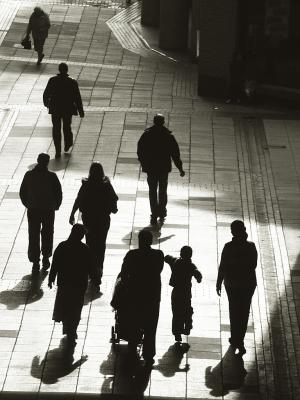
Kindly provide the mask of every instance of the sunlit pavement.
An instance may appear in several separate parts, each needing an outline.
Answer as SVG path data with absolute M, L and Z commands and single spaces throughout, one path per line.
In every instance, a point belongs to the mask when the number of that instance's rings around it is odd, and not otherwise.
M 134 4 L 116 19 L 125 7 L 125 1 L 45 1 L 39 3 L 49 13 L 52 26 L 46 43 L 44 64 L 37 68 L 35 52 L 21 49 L 19 45 L 34 3 L 29 1 L 1 1 L 0 64 L 0 286 L 0 382 L 3 399 L 48 398 L 136 398 L 146 397 L 166 399 L 299 399 L 300 341 L 297 313 L 300 306 L 300 157 L 300 122 L 294 114 L 275 108 L 225 105 L 221 102 L 197 98 L 195 66 L 172 61 L 153 52 L 137 41 L 127 22 L 139 14 L 139 4 Z M 114 317 L 109 304 L 115 279 L 127 249 L 137 246 L 137 232 L 148 225 L 150 214 L 145 176 L 140 171 L 136 156 L 136 143 L 144 128 L 150 125 L 154 114 L 159 111 L 163 112 L 180 145 L 187 177 L 181 178 L 175 169 L 170 176 L 168 218 L 161 230 L 154 230 L 155 246 L 168 254 L 177 255 L 181 245 L 190 244 L 194 250 L 193 261 L 203 273 L 203 283 L 193 285 L 194 327 L 186 341 L 191 345 L 187 353 L 175 352 L 171 329 L 170 288 L 168 284 L 170 273 L 168 265 L 164 267 L 161 311 L 157 336 L 156 362 L 149 377 L 140 366 L 128 366 L 125 344 L 111 348 L 110 337 Z M 27 218 L 18 194 L 21 179 L 41 151 L 51 154 L 50 168 L 57 173 L 63 185 L 64 197 L 62 206 L 56 216 L 55 244 L 65 239 L 69 232 L 68 217 L 82 177 L 86 176 L 90 163 L 99 160 L 112 180 L 120 199 L 118 214 L 113 215 L 107 245 L 102 295 L 87 294 L 73 364 L 64 364 L 61 325 L 52 323 L 52 313 L 55 291 L 47 288 L 47 276 L 43 275 L 35 282 L 30 281 L 31 266 L 27 259 Z M 219 256 L 225 242 L 231 239 L 229 225 L 233 219 L 244 219 L 251 240 L 255 242 L 259 251 L 258 288 L 254 297 L 246 340 L 247 352 L 242 361 L 233 355 L 228 347 L 229 327 L 227 299 L 223 292 L 220 302 L 214 290 Z M 68 61 L 70 75 L 78 80 L 86 111 L 85 119 L 74 118 L 73 126 L 76 139 L 71 153 L 55 161 L 50 117 L 42 104 L 42 93 L 49 77 L 57 73 L 58 62 Z

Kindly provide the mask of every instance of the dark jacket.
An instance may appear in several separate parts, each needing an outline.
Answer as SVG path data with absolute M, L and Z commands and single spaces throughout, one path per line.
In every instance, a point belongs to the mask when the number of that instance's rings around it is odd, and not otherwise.
M 71 286 L 86 291 L 89 276 L 93 280 L 93 269 L 90 250 L 88 246 L 81 242 L 73 240 L 69 239 L 60 243 L 55 250 L 53 257 L 49 278 L 49 282 L 54 282 L 57 276 L 57 286 Z
M 24 206 L 31 209 L 47 209 L 58 210 L 62 201 L 62 192 L 61 185 L 57 176 L 55 173 L 50 171 L 46 168 L 42 168 L 37 164 L 32 170 L 25 173 L 20 189 L 19 195 Z
M 108 215 L 112 212 L 115 213 L 117 210 L 117 205 L 118 197 L 115 192 L 112 186 L 108 177 L 104 178 L 103 182 L 98 181 L 94 182 L 88 179 L 82 179 L 82 185 L 78 193 L 77 199 L 78 197 L 79 210 L 86 216 L 91 216 L 95 218 L 103 216 Z
M 77 81 L 69 77 L 68 74 L 58 74 L 57 76 L 50 78 L 46 87 L 43 94 L 43 100 L 45 107 L 49 107 L 49 114 L 66 115 L 78 115 L 83 116 L 84 114 L 81 96 L 78 86 Z
M 233 238 L 231 242 L 226 243 L 222 252 L 220 265 L 218 273 L 217 283 L 217 287 L 221 287 L 222 282 L 224 281 L 225 286 L 243 288 L 255 288 L 257 284 L 256 279 L 255 269 L 257 265 L 257 252 L 255 244 L 244 239 Z
M 179 290 L 186 291 L 190 291 L 192 284 L 192 276 L 196 279 L 199 284 L 202 279 L 202 275 L 195 265 L 189 260 L 184 260 L 181 258 L 177 258 L 167 255 L 165 258 L 165 262 L 169 264 L 171 268 L 172 273 L 170 278 L 169 285 Z
M 31 32 L 32 33 L 33 39 L 36 40 L 36 39 L 41 40 L 46 39 L 48 35 L 48 31 L 50 27 L 50 22 L 48 14 L 44 13 L 40 14 L 35 14 L 37 13 L 33 12 L 30 17 L 27 29 L 27 32 L 28 36 Z
M 163 268 L 164 260 L 164 255 L 162 251 L 150 248 L 148 249 L 140 249 L 130 250 L 126 255 L 123 261 L 120 276 L 123 282 L 127 287 L 131 303 L 137 305 L 142 308 L 150 308 L 160 302 L 161 290 L 161 279 L 160 275 Z
M 180 158 L 180 152 L 178 144 L 175 138 L 167 128 L 163 126 L 157 126 L 155 125 L 145 130 L 138 142 L 137 152 L 138 158 L 141 164 L 143 172 L 153 174 L 170 172 L 172 168 L 172 159 L 177 169 L 182 170 L 182 162 Z

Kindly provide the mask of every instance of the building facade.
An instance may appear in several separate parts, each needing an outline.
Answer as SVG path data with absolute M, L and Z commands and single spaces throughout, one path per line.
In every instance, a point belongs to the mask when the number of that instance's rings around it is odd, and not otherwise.
M 235 52 L 241 53 L 245 61 L 245 79 L 261 83 L 300 89 L 300 79 L 298 72 L 300 68 L 300 58 L 299 54 L 300 42 L 300 0 L 147 0 L 142 0 L 142 25 L 159 27 L 159 45 L 163 50 L 182 51 L 189 52 L 198 64 L 199 68 L 199 95 L 225 95 L 228 87 L 230 63 Z

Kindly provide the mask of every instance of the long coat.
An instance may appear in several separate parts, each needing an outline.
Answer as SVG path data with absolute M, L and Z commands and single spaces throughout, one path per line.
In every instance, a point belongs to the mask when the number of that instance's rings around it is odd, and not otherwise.
M 81 116 L 84 113 L 83 108 L 82 101 L 77 81 L 69 77 L 68 74 L 63 73 L 56 76 L 50 78 L 46 87 L 43 94 L 43 100 L 45 107 L 48 107 L 50 114 L 54 114 L 62 116 L 67 115 L 78 115 L 78 111 Z
M 69 320 L 78 321 L 79 322 L 84 301 L 84 296 L 88 282 L 88 277 L 93 278 L 93 271 L 90 251 L 87 245 L 86 245 L 80 241 L 74 241 L 69 238 L 69 239 L 60 243 L 55 250 L 49 276 L 49 281 L 54 282 L 57 276 L 57 291 L 54 308 L 53 316 L 53 320 L 57 322 Z
M 44 11 L 40 14 L 33 12 L 30 17 L 29 22 L 27 29 L 28 34 L 32 33 L 32 35 L 34 40 L 43 41 L 47 38 L 48 34 L 48 31 L 50 27 L 50 22 L 48 14 L 47 15 Z

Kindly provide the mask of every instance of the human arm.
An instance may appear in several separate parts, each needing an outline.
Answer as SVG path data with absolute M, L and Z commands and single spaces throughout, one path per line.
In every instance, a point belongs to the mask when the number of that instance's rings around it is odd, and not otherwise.
M 84 118 L 84 112 L 83 107 L 82 100 L 80 92 L 78 85 L 78 84 L 75 80 L 74 83 L 74 98 L 77 109 L 80 117 L 83 118 Z
M 180 150 L 177 142 L 174 136 L 172 135 L 170 135 L 171 155 L 171 157 L 175 165 L 178 169 L 181 177 L 185 176 L 185 172 L 182 167 L 182 161 L 180 157 Z
M 28 191 L 27 185 L 28 177 L 27 172 L 26 174 L 25 174 L 20 187 L 19 194 L 22 203 L 27 209 L 28 203 L 27 204 L 28 199 L 27 197 Z
M 75 220 L 75 215 L 76 211 L 80 208 L 81 200 L 83 195 L 84 187 L 84 181 L 83 179 L 81 188 L 80 188 L 76 198 L 73 205 L 71 213 L 69 218 L 69 222 L 72 226 L 74 224 Z
M 50 100 L 52 95 L 53 89 L 53 80 L 54 79 L 50 78 L 45 89 L 43 93 L 43 100 L 44 106 L 48 108 L 50 104 Z
M 117 205 L 118 197 L 110 181 L 108 181 L 108 189 L 111 205 L 111 212 L 115 214 L 115 213 L 119 212 L 118 211 Z
M 176 260 L 176 259 L 177 258 L 170 255 L 166 255 L 164 258 L 164 262 L 168 263 L 170 265 L 171 269 L 172 270 Z
M 222 252 L 220 265 L 219 267 L 217 280 L 216 287 L 217 294 L 220 296 L 221 294 L 221 289 L 222 283 L 224 279 L 226 265 L 227 255 L 227 250 L 228 252 L 226 245 L 225 245 Z
M 33 19 L 33 15 L 31 15 L 29 19 L 29 20 L 26 30 L 26 37 L 29 37 L 31 32 L 32 32 L 32 25 Z
M 194 277 L 197 281 L 199 284 L 202 280 L 202 275 L 201 273 L 194 264 L 192 264 L 193 270 L 192 268 L 192 273 Z
M 55 210 L 58 210 L 62 202 L 62 188 L 59 180 L 56 174 L 54 172 L 53 174 L 53 188 L 55 200 Z
M 52 260 L 48 281 L 48 286 L 51 290 L 53 283 L 54 283 L 58 272 L 60 259 L 60 245 L 58 245 L 58 246 L 54 252 Z

